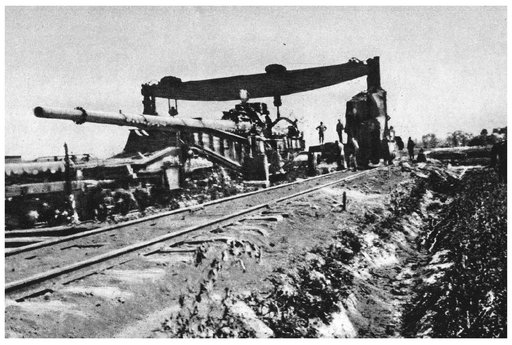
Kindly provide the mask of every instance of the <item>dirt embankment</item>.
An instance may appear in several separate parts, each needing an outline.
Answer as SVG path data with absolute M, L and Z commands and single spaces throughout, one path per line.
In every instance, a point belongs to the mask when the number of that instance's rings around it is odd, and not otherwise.
M 442 168 L 422 165 L 420 169 L 411 166 L 403 170 L 412 171 L 412 179 L 394 168 L 356 188 L 345 188 L 350 202 L 349 217 L 338 209 L 341 190 L 331 190 L 329 201 L 320 207 L 331 207 L 331 223 L 335 229 L 331 237 L 302 250 L 293 261 L 295 265 L 276 266 L 267 279 L 270 285 L 237 295 L 226 294 L 213 300 L 208 290 L 202 287 L 188 305 L 184 302 L 180 312 L 170 317 L 161 328 L 165 336 L 243 337 L 498 337 L 506 335 L 506 219 L 504 189 L 489 170 L 463 174 Z M 213 289 L 216 282 L 205 280 Z M 328 225 L 317 219 L 318 227 Z M 335 222 L 344 218 L 344 224 Z
M 428 262 L 420 268 L 421 280 L 416 280 L 414 286 L 415 296 L 409 305 L 404 316 L 403 335 L 413 337 L 421 336 L 451 338 L 455 337 L 470 338 L 502 338 L 507 336 L 507 291 L 506 287 L 507 255 L 507 197 L 506 186 L 491 169 L 468 172 L 463 180 L 451 188 L 444 188 L 443 193 L 448 199 L 444 206 L 430 205 L 438 211 L 430 212 L 428 223 L 421 235 L 421 248 L 428 253 Z
M 289 211 L 288 217 L 272 230 L 284 235 L 278 245 L 280 251 L 276 258 L 264 256 L 264 260 L 270 260 L 272 269 L 268 275 L 247 271 L 245 275 L 261 274 L 262 282 L 240 293 L 216 291 L 217 285 L 221 286 L 223 261 L 215 258 L 204 266 L 209 270 L 193 296 L 185 295 L 180 298 L 181 311 L 172 315 L 162 324 L 160 336 L 199 337 L 263 336 L 284 337 L 379 337 L 400 336 L 403 311 L 413 297 L 412 282 L 418 278 L 417 270 L 425 259 L 417 245 L 418 235 L 424 225 L 426 211 L 425 207 L 436 200 L 436 196 L 399 167 L 381 172 L 362 183 L 321 190 L 321 195 L 288 203 L 285 211 Z M 348 204 L 347 211 L 342 210 L 343 191 L 347 194 Z M 234 255 L 238 261 L 247 251 Z M 287 247 L 286 242 L 294 242 L 293 249 Z M 298 237 L 306 229 L 311 230 Z

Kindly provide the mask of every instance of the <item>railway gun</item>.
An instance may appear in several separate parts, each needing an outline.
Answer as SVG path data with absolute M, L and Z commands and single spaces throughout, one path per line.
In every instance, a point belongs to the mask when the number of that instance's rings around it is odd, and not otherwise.
M 392 159 L 394 146 L 386 138 L 389 118 L 386 107 L 386 92 L 381 88 L 379 57 L 374 57 L 363 62 L 354 58 L 343 64 L 295 70 L 288 70 L 283 66 L 274 64 L 265 67 L 265 73 L 185 82 L 173 76 L 165 76 L 157 83 L 148 83 L 141 86 L 143 110 L 141 114 L 95 111 L 78 107 L 74 109 L 61 109 L 38 106 L 34 108 L 35 116 L 41 118 L 70 120 L 80 125 L 86 122 L 131 127 L 123 152 L 106 160 L 82 159 L 65 163 L 55 157 L 54 162 L 38 162 L 6 164 L 6 188 L 6 209 L 18 211 L 16 226 L 33 226 L 42 206 L 47 207 L 49 200 L 56 196 L 62 200 L 72 194 L 80 220 L 106 217 L 107 209 L 119 204 L 119 198 L 125 204 L 122 208 L 126 211 L 138 205 L 143 209 L 149 198 L 147 186 L 151 186 L 151 196 L 158 195 L 169 202 L 169 196 L 183 189 L 196 171 L 209 171 L 213 165 L 221 167 L 216 174 L 206 174 L 206 180 L 218 177 L 217 181 L 201 182 L 207 185 L 218 185 L 234 176 L 249 184 L 268 186 L 270 181 L 286 174 L 294 165 L 289 163 L 307 147 L 296 120 L 279 114 L 283 96 L 330 86 L 365 76 L 367 80 L 367 90 L 360 93 L 346 103 L 346 136 L 345 151 L 356 159 L 361 168 L 369 164 Z M 179 100 L 194 101 L 239 101 L 231 110 L 224 111 L 221 119 L 215 120 L 178 116 L 178 104 Z M 328 143 L 320 146 L 309 146 L 309 175 L 315 174 L 315 152 L 338 157 L 344 153 Z M 156 98 L 168 99 L 169 105 L 168 114 L 159 114 L 156 108 Z M 42 181 L 33 181 L 38 172 L 43 176 L 55 171 L 60 172 L 60 180 L 50 182 L 47 177 Z M 272 119 L 266 102 L 252 102 L 253 98 L 273 98 L 276 114 Z M 105 200 L 110 200 L 100 215 L 98 210 Z M 27 172 L 32 177 L 31 184 L 22 178 Z M 58 168 L 51 168 L 52 163 Z

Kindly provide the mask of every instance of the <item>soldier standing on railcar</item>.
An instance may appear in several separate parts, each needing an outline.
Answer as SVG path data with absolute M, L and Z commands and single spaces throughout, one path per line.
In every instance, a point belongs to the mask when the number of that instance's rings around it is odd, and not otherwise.
M 320 122 L 320 125 L 315 128 L 318 130 L 319 136 L 319 143 L 322 144 L 324 143 L 324 132 L 325 132 L 327 128 L 323 123 L 324 122 Z

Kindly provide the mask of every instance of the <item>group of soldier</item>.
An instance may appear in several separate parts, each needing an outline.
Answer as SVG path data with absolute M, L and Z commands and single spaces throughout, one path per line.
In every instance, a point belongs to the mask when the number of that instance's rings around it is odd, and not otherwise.
M 340 119 L 339 118 L 336 126 L 336 130 L 338 138 L 336 142 L 339 146 L 342 153 L 346 156 L 348 164 L 357 169 L 357 164 L 355 156 L 358 146 L 357 141 L 351 140 L 344 140 L 344 135 L 343 133 L 345 129 Z M 395 131 L 392 125 L 386 132 L 383 140 L 386 143 L 392 142 L 396 143 L 397 149 L 401 152 L 404 148 L 404 144 L 401 137 L 395 136 Z M 325 134 L 327 127 L 320 121 L 320 125 L 316 127 L 319 137 L 319 143 L 324 145 Z M 414 160 L 414 154 L 415 144 L 410 136 L 407 143 L 407 149 L 410 161 Z M 417 162 L 426 162 L 426 157 L 423 149 L 420 149 L 416 159 Z
M 324 122 L 320 122 L 320 125 L 316 127 L 317 132 L 318 130 L 319 139 L 319 143 L 322 144 L 324 143 L 325 135 L 324 135 L 327 129 L 327 127 L 322 123 Z M 343 134 L 344 127 L 340 120 L 338 120 L 338 122 L 336 126 L 336 131 L 338 135 L 339 141 L 341 144 L 343 141 Z
M 336 126 L 336 130 L 338 138 L 335 143 L 339 152 L 339 157 L 338 165 L 341 169 L 345 169 L 347 167 L 354 169 L 352 170 L 357 170 L 357 163 L 356 154 L 359 148 L 359 146 L 356 140 L 347 140 L 343 133 L 345 129 L 340 119 L 339 118 Z M 320 125 L 316 127 L 319 137 L 319 143 L 323 146 L 325 138 L 325 133 L 327 129 L 323 122 L 320 122 Z
M 319 143 L 322 144 L 324 143 L 325 135 L 327 128 L 322 121 L 321 123 L 320 121 L 320 125 L 316 127 L 317 132 L 318 130 L 319 139 Z M 340 119 L 338 119 L 338 123 L 336 125 L 336 130 L 338 137 L 340 143 L 344 143 L 343 136 L 344 127 Z

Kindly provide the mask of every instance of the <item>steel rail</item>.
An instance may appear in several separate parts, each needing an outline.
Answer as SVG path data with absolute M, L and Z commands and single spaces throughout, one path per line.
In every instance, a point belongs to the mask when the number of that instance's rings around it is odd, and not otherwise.
M 374 170 L 368 170 L 324 184 L 264 203 L 221 217 L 172 233 L 163 235 L 146 241 L 140 242 L 103 254 L 63 267 L 54 269 L 22 279 L 5 284 L 5 293 L 11 293 L 28 287 L 74 271 L 124 255 L 167 240 L 220 223 L 274 204 L 306 194 L 310 193 L 323 188 L 343 182 L 352 180 L 365 175 Z
M 284 188 L 294 185 L 332 176 L 342 172 L 336 171 L 334 172 L 313 177 L 307 179 L 274 186 L 246 193 L 231 196 L 206 202 L 205 203 L 169 211 L 167 211 L 112 225 L 102 227 L 87 231 L 82 232 L 49 240 L 11 249 L 5 248 L 5 257 L 7 257 L 26 252 L 36 249 L 53 245 L 109 231 L 132 225 L 150 221 L 156 219 L 185 212 L 191 212 L 201 208 L 253 195 L 258 194 L 277 189 Z

